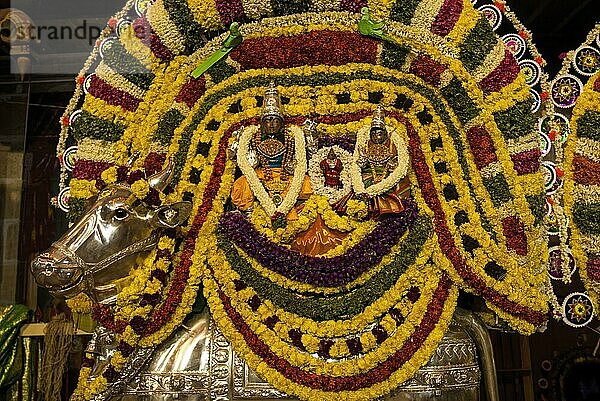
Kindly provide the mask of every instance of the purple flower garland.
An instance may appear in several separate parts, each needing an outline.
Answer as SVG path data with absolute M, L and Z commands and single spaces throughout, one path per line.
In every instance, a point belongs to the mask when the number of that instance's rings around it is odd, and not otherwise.
M 330 258 L 308 256 L 271 242 L 263 235 L 256 231 L 250 222 L 241 213 L 235 212 L 226 213 L 222 216 L 219 227 L 219 233 L 242 250 L 249 256 L 266 268 L 290 279 L 312 285 L 328 287 L 335 287 L 347 284 L 355 280 L 363 273 L 381 262 L 382 258 L 390 252 L 392 247 L 397 244 L 408 228 L 412 226 L 417 216 L 417 205 L 412 199 L 405 199 L 401 201 L 406 209 L 401 214 L 387 216 L 380 221 L 376 228 L 357 244 L 342 255 Z

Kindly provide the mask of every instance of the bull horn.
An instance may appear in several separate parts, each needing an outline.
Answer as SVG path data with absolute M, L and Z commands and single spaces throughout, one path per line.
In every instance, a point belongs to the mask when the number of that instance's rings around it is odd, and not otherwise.
M 160 192 L 161 192 L 168 186 L 174 175 L 174 163 L 170 158 L 167 165 L 163 170 L 156 173 L 148 178 L 148 182 L 150 187 L 155 189 Z

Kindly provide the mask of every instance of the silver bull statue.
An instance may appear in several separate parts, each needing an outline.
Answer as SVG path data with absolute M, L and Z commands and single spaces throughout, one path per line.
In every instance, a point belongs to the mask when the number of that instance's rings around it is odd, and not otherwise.
M 38 284 L 57 296 L 71 297 L 83 291 L 96 302 L 109 305 L 115 303 L 117 292 L 114 282 L 127 275 L 136 257 L 156 246 L 161 230 L 176 227 L 186 222 L 192 209 L 190 202 L 180 202 L 155 208 L 131 202 L 132 194 L 129 186 L 116 184 L 106 188 L 78 222 L 46 251 L 36 257 L 30 268 Z M 164 401 L 177 400 L 193 401 L 208 400 L 264 400 L 291 399 L 258 377 L 234 351 L 216 326 L 206 309 L 201 313 L 192 313 L 165 343 L 154 349 L 136 350 L 132 361 L 123 372 L 121 380 L 115 383 L 104 393 L 96 397 L 94 401 L 115 400 L 127 401 L 140 400 Z M 397 401 L 443 400 L 448 401 L 475 401 L 480 399 L 480 384 L 482 377 L 487 401 L 498 401 L 496 374 L 489 335 L 484 325 L 470 312 L 458 309 L 441 343 L 428 362 L 409 380 L 383 399 Z M 98 326 L 86 350 L 97 355 L 92 375 L 100 374 L 116 348 L 115 336 L 102 326 Z M 149 178 L 150 185 L 157 190 L 165 189 L 172 176 L 173 168 L 170 164 L 165 170 Z

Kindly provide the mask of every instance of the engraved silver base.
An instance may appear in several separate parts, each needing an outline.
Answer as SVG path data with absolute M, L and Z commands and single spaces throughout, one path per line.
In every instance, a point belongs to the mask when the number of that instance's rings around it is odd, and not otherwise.
M 210 318 L 209 313 L 206 309 L 203 313 L 192 316 L 171 338 L 157 349 L 138 375 L 118 391 L 120 395 L 113 395 L 109 400 L 130 401 L 168 401 L 172 400 L 193 401 L 269 400 L 294 399 L 279 391 L 263 380 L 234 352 L 228 342 Z M 464 327 L 468 312 L 456 311 L 463 316 L 459 325 L 455 316 L 441 343 L 427 364 L 418 371 L 415 376 L 382 399 L 392 401 L 444 400 L 449 401 L 474 401 L 479 399 L 481 373 L 478 362 L 478 348 L 487 354 L 487 347 L 476 343 L 469 334 L 472 330 Z

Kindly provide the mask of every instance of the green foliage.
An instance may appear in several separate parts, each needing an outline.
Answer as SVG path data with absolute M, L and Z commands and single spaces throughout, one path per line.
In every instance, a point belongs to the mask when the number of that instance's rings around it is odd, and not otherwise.
M 600 112 L 591 110 L 587 110 L 577 121 L 577 130 L 578 136 L 595 140 L 600 142 Z
M 479 19 L 471 31 L 465 37 L 461 46 L 459 57 L 467 70 L 472 72 L 483 63 L 488 54 L 492 51 L 498 40 L 487 19 L 485 16 L 481 15 Z
M 415 11 L 421 0 L 397 0 L 393 6 L 390 12 L 390 19 L 404 24 L 409 25 L 414 15 Z
M 401 70 L 401 69 L 405 62 L 408 54 L 411 52 L 409 47 L 389 42 L 384 42 L 381 57 L 380 63 L 382 66 L 397 70 Z
M 534 128 L 536 117 L 531 112 L 532 100 L 528 100 L 517 103 L 513 106 L 504 111 L 494 113 L 494 118 L 499 129 L 502 133 L 505 139 L 516 139 L 532 132 Z
M 462 84 L 457 78 L 453 78 L 448 85 L 440 90 L 443 96 L 447 101 L 461 122 L 461 123 L 465 124 L 478 115 L 480 111 L 475 104 Z
M 496 208 L 512 199 L 509 186 L 503 174 L 500 173 L 490 178 L 484 178 L 483 183 L 491 197 L 492 202 Z
M 168 145 L 171 141 L 175 130 L 177 126 L 179 126 L 184 119 L 184 117 L 182 113 L 175 109 L 169 109 L 164 115 L 159 122 L 156 130 L 153 139 L 159 141 L 161 145 Z
M 89 138 L 114 142 L 120 139 L 123 134 L 125 128 L 123 125 L 111 122 L 97 117 L 86 111 L 82 111 L 82 113 L 76 118 L 71 127 L 74 138 L 79 141 L 84 138 Z
M 600 204 L 596 203 L 590 204 L 579 203 L 574 206 L 573 211 L 573 221 L 582 233 L 592 235 L 600 235 Z
M 189 55 L 204 45 L 205 41 L 203 38 L 203 29 L 197 22 L 188 6 L 188 2 L 184 0 L 163 0 L 164 7 L 182 35 L 185 41 L 185 46 L 186 48 L 184 54 Z

